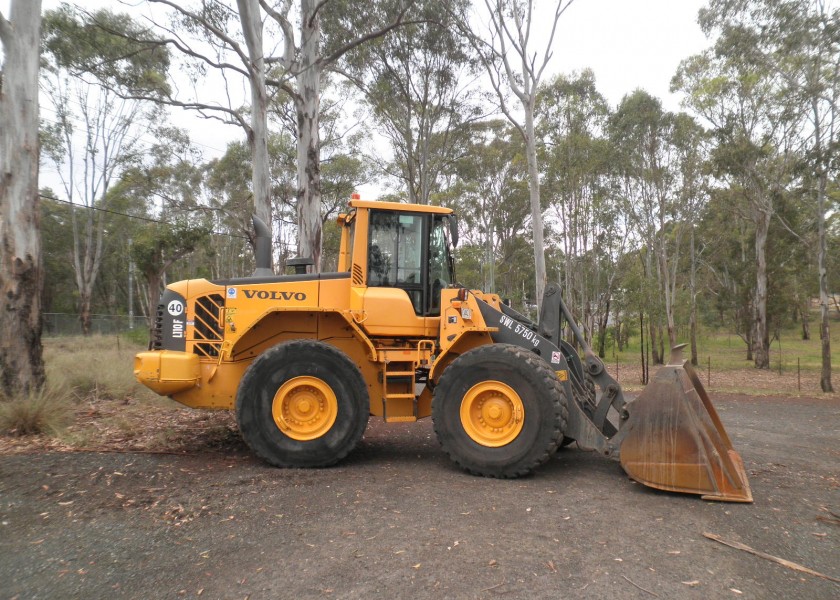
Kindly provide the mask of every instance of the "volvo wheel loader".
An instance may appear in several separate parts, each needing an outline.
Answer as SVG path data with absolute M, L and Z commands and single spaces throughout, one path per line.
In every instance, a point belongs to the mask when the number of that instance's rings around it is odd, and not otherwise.
M 701 494 L 705 499 L 744 502 L 753 500 L 743 465 L 695 372 L 680 360 L 678 350 L 637 398 L 630 401 L 587 344 L 555 285 L 547 286 L 538 324 L 509 307 L 496 295 L 456 285 L 452 253 L 458 237 L 455 215 L 448 208 L 361 200 L 355 193 L 345 214 L 340 215 L 341 237 L 337 273 L 306 273 L 307 259 L 297 259 L 298 274 L 275 276 L 269 269 L 270 232 L 257 219 L 257 269 L 252 277 L 213 281 L 192 279 L 167 286 L 157 310 L 150 350 L 136 355 L 134 371 L 138 380 L 153 390 L 192 408 L 233 409 L 244 441 L 260 458 L 278 467 L 323 467 L 343 459 L 361 439 L 371 415 L 392 422 L 409 422 L 431 416 L 442 449 L 458 465 L 472 474 L 504 478 L 526 475 L 571 441 L 619 459 L 627 474 L 643 484 L 664 490 Z M 566 325 L 574 333 L 575 347 L 560 336 Z

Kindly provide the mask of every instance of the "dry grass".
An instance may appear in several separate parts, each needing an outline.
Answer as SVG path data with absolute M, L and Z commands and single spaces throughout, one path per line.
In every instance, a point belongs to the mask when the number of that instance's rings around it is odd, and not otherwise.
M 45 339 L 44 350 L 48 384 L 67 388 L 78 401 L 93 397 L 97 399 L 136 400 L 152 400 L 158 398 L 155 394 L 137 382 L 133 376 L 133 360 L 136 353 L 144 348 L 117 336 L 72 337 Z
M 185 453 L 213 451 L 233 454 L 245 451 L 232 414 L 228 411 L 190 410 L 166 398 L 161 398 L 135 381 L 133 374 L 133 356 L 144 347 L 116 337 L 95 336 L 88 338 L 76 337 L 45 340 L 48 385 L 45 392 L 32 398 L 11 402 L 0 402 L 0 454 L 48 450 L 140 451 Z M 800 385 L 795 369 L 757 371 L 733 355 L 727 365 L 717 365 L 713 357 L 710 379 L 706 363 L 697 367 L 700 377 L 713 399 L 716 393 L 787 396 L 793 399 L 804 396 L 823 397 L 813 371 L 803 371 Z M 639 365 L 607 359 L 607 368 L 628 392 L 641 390 Z
M 45 450 L 71 451 L 76 450 L 176 452 L 234 450 L 242 446 L 232 414 L 228 411 L 195 411 L 155 394 L 137 382 L 133 375 L 133 356 L 144 347 L 115 336 L 93 336 L 86 338 L 80 336 L 44 340 L 48 391 L 31 400 L 0 403 L 0 454 Z M 2 414 L 13 412 L 21 426 L 5 427 Z M 44 422 L 39 426 L 29 426 L 27 414 Z
M 0 401 L 0 432 L 17 437 L 42 434 L 53 436 L 60 435 L 72 420 L 72 406 L 67 399 L 67 390 L 61 387 L 49 386 L 40 392 L 23 397 Z

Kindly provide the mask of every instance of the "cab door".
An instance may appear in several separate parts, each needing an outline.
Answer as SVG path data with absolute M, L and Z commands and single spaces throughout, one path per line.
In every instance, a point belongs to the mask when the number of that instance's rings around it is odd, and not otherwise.
M 429 214 L 379 210 L 371 210 L 369 217 L 369 235 L 367 249 L 367 288 L 364 292 L 363 304 L 365 316 L 362 325 L 371 336 L 405 337 L 428 337 L 425 316 L 429 293 L 427 282 L 428 244 Z

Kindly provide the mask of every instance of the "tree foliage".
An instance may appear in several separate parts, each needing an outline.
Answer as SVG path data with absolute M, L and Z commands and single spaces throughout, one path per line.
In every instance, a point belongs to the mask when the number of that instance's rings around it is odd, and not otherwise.
M 250 214 L 255 203 L 270 206 L 277 271 L 295 254 L 323 251 L 322 269 L 334 269 L 339 230 L 333 219 L 360 186 L 375 182 L 391 191 L 384 199 L 448 205 L 460 213 L 461 243 L 457 250 L 459 283 L 498 293 L 535 317 L 541 280 L 560 280 L 564 296 L 590 343 L 604 357 L 611 339 L 620 350 L 631 337 L 639 337 L 643 382 L 650 364 L 665 360 L 670 346 L 690 337 L 694 362 L 699 327 L 724 327 L 744 338 L 746 353 L 759 369 L 769 367 L 770 344 L 781 328 L 795 323 L 809 336 L 811 297 L 821 297 L 820 336 L 831 308 L 838 243 L 838 98 L 840 94 L 840 18 L 824 3 L 783 0 L 711 0 L 699 17 L 710 48 L 683 60 L 671 84 L 684 95 L 683 113 L 666 109 L 661 99 L 633 88 L 614 106 L 604 97 L 592 71 L 547 76 L 552 47 L 534 54 L 533 2 L 489 0 L 472 4 L 465 1 L 297 2 L 197 0 L 190 3 L 150 0 L 171 10 L 172 24 L 158 23 L 157 36 L 119 15 L 61 9 L 50 17 L 67 36 L 47 35 L 45 71 L 57 90 L 76 75 L 91 107 L 91 84 L 127 97 L 160 98 L 242 126 L 245 135 L 218 157 L 199 157 L 175 131 L 146 127 L 166 143 L 140 145 L 114 168 L 111 183 L 89 194 L 95 230 L 131 232 L 132 249 L 119 237 L 105 250 L 100 277 L 92 287 L 91 305 L 119 311 L 125 306 L 125 257 L 131 256 L 148 289 L 141 309 L 148 312 L 164 282 L 178 278 L 243 276 L 252 272 Z M 43 295 L 45 305 L 61 311 L 81 300 L 67 289 L 68 263 L 73 212 L 63 203 L 48 203 L 42 215 L 50 235 L 47 267 L 51 282 Z M 78 112 L 82 99 L 67 102 L 42 133 L 46 155 L 59 159 L 65 177 L 70 169 L 68 131 L 79 124 L 62 113 Z M 179 49 L 179 64 L 195 84 L 217 71 L 233 86 L 210 98 L 189 97 L 175 87 L 165 48 Z M 114 117 L 118 98 L 112 97 L 103 113 Z M 830 387 L 830 348 L 822 377 Z M 482 13 L 486 30 L 466 15 Z M 570 2 L 553 3 L 558 19 Z

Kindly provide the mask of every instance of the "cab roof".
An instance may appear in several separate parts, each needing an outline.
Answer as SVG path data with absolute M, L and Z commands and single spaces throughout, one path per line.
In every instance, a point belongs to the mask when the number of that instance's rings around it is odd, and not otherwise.
M 398 211 L 420 213 L 447 214 L 452 214 L 452 209 L 439 206 L 413 204 L 355 199 L 350 199 L 349 206 L 353 208 L 361 208 Z

